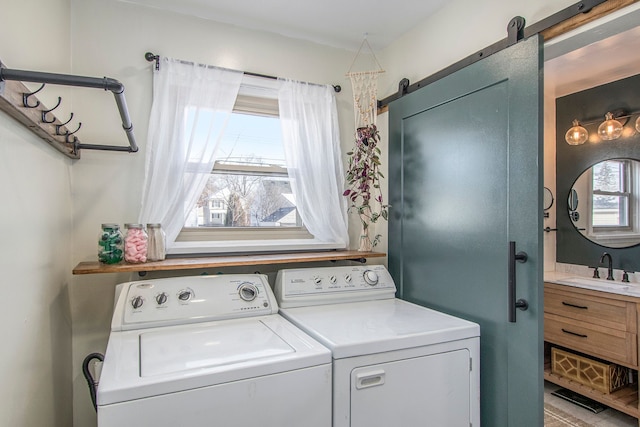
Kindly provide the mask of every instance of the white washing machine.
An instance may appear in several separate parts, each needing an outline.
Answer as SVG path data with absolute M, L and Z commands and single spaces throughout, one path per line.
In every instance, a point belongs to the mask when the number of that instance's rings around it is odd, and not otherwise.
M 330 351 L 279 315 L 276 301 L 265 275 L 220 275 L 171 278 L 132 282 L 123 285 L 114 312 L 112 327 L 97 393 L 98 427 L 196 427 L 213 426 L 236 427 L 331 426 L 331 391 L 332 371 Z
M 395 298 L 396 287 L 390 275 L 383 265 L 295 269 L 280 271 L 276 279 L 275 291 L 281 314 L 331 350 L 333 357 L 333 427 L 411 427 L 422 426 L 445 427 L 480 426 L 479 385 L 479 325 Z

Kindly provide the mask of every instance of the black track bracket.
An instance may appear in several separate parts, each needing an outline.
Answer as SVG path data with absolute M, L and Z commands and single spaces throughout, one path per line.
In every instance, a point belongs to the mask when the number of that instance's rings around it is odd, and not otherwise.
M 398 87 L 398 96 L 401 97 L 407 94 L 410 83 L 409 79 L 405 78 L 404 78 L 399 82 Z
M 509 46 L 516 44 L 518 42 L 524 38 L 525 18 L 520 16 L 516 16 L 509 21 L 507 28 L 507 41 Z

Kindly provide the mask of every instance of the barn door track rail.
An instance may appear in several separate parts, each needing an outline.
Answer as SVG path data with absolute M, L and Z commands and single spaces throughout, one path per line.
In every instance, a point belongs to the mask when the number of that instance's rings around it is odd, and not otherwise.
M 451 74 L 500 51 L 524 39 L 540 33 L 545 41 L 554 37 L 583 23 L 596 19 L 618 8 L 637 2 L 639 0 L 585 0 L 576 3 L 528 27 L 525 27 L 525 19 L 517 16 L 510 20 L 507 26 L 507 37 L 453 64 L 415 83 L 411 83 L 406 77 L 399 81 L 397 92 L 383 99 L 378 101 L 378 110 L 384 109 L 392 102 L 401 98 Z M 577 22 L 568 22 L 574 18 Z
M 80 159 L 80 149 L 129 152 L 134 154 L 138 150 L 124 94 L 124 85 L 115 79 L 106 77 L 100 78 L 32 71 L 8 69 L 0 61 L 0 109 L 20 122 L 59 151 L 73 159 Z M 83 123 L 79 123 L 73 131 L 66 127 L 73 118 L 73 112 L 64 122 L 54 116 L 53 111 L 61 104 L 62 100 L 59 96 L 57 103 L 53 108 L 46 108 L 35 96 L 46 84 L 50 84 L 103 89 L 113 93 L 122 121 L 122 125 L 128 139 L 129 146 L 122 146 L 87 144 L 81 143 L 75 134 L 80 130 Z M 22 82 L 41 83 L 40 88 L 31 92 Z

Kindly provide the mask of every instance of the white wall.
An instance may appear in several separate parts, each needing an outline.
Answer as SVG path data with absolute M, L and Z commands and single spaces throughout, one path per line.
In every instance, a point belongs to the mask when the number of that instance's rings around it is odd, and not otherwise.
M 543 220 L 543 227 L 556 228 L 556 209 L 557 205 L 556 178 L 556 122 L 555 93 L 545 87 L 544 101 L 544 131 L 543 135 L 544 139 L 544 186 L 550 189 L 554 197 L 554 203 L 548 211 L 550 217 Z M 544 250 L 544 271 L 555 271 L 556 265 L 556 232 L 543 232 Z
M 140 149 L 137 155 L 83 151 L 83 159 L 74 167 L 75 197 L 80 214 L 76 219 L 77 260 L 93 259 L 94 235 L 100 223 L 108 220 L 120 222 L 137 218 L 143 177 L 144 152 L 151 101 L 152 65 L 143 58 L 145 51 L 203 63 L 320 83 L 340 84 L 344 89 L 337 96 L 342 132 L 343 145 L 347 148 L 351 143 L 353 132 L 350 90 L 344 74 L 350 63 L 353 53 L 259 32 L 249 31 L 192 17 L 173 14 L 116 1 L 73 1 L 73 68 L 75 73 L 90 75 L 106 75 L 122 81 L 126 88 L 125 92 Z M 78 92 L 74 97 L 75 105 L 83 117 L 82 137 L 84 142 L 126 144 L 112 97 L 100 92 L 85 92 L 81 96 Z
M 0 335 L 3 341 L 0 352 L 0 426 L 40 427 L 45 426 L 67 427 L 72 423 L 71 391 L 71 324 L 68 294 L 68 282 L 70 275 L 72 221 L 70 172 L 71 161 L 50 147 L 18 122 L 0 111 L 0 218 L 0 270 L 3 276 L 0 282 L 3 304 L 0 314 Z M 3 19 L 0 28 L 0 60 L 9 68 L 59 72 L 68 72 L 70 67 L 70 0 L 54 0 L 48 1 L 24 0 L 20 2 L 4 2 L 2 10 Z M 70 102 L 67 92 L 47 87 L 39 96 L 47 106 L 53 106 L 58 94 L 63 96 L 66 110 Z
M 508 23 L 515 15 L 524 17 L 528 26 L 574 3 L 574 0 L 481 0 L 456 0 L 448 2 L 429 19 L 407 33 L 380 53 L 381 64 L 388 71 L 382 76 L 383 81 L 379 90 L 381 98 L 397 92 L 399 80 L 407 78 L 414 83 L 506 37 Z
M 95 259 L 97 233 L 101 222 L 125 223 L 137 219 L 143 174 L 147 122 L 151 101 L 151 64 L 143 60 L 144 51 L 200 62 L 320 83 L 340 84 L 344 89 L 337 97 L 345 152 L 351 147 L 353 124 L 350 87 L 344 75 L 355 53 L 178 15 L 170 14 L 113 0 L 21 0 L 3 8 L 4 21 L 0 29 L 0 58 L 9 67 L 117 78 L 123 83 L 141 152 L 134 154 L 82 151 L 82 160 L 71 162 L 49 148 L 22 126 L 0 113 L 1 186 L 3 237 L 2 244 L 3 291 L 8 301 L 2 315 L 3 335 L 16 345 L 3 347 L 0 426 L 69 426 L 73 400 L 73 426 L 95 426 L 95 417 L 79 367 L 86 353 L 105 350 L 108 335 L 114 284 L 130 279 L 128 275 L 108 274 L 70 277 L 70 271 L 78 262 Z M 377 55 L 386 72 L 381 78 L 380 99 L 396 91 L 398 81 L 405 76 L 414 82 L 504 37 L 509 19 L 522 14 L 530 24 L 572 3 L 568 0 L 541 0 L 536 2 L 504 0 L 483 1 L 457 0 L 448 3 L 432 18 Z M 112 96 L 98 89 L 47 89 L 42 99 L 50 106 L 60 93 L 64 99 L 60 114 L 61 118 L 73 111 L 84 126 L 78 136 L 86 143 L 127 145 Z M 384 136 L 383 157 L 387 147 L 385 115 L 379 121 Z M 383 234 L 382 250 L 386 250 L 386 223 L 381 223 L 377 231 Z M 354 226 L 350 234 L 355 248 L 359 229 Z M 271 273 L 278 268 L 264 268 L 260 270 Z M 70 341 L 70 321 L 72 326 L 73 350 Z
M 144 153 L 151 99 L 153 65 L 144 59 L 144 53 L 148 51 L 167 56 L 225 67 L 319 83 L 340 84 L 344 89 L 337 96 L 344 151 L 352 146 L 353 124 L 350 87 L 345 75 L 355 53 L 294 40 L 270 34 L 245 30 L 192 17 L 173 14 L 116 1 L 92 0 L 72 0 L 72 52 L 74 73 L 95 76 L 107 76 L 120 80 L 125 86 L 125 93 L 140 148 L 139 154 L 113 153 L 83 151 L 81 160 L 73 165 L 74 232 L 73 263 L 95 259 L 97 233 L 101 222 L 121 223 L 136 221 L 139 211 L 144 168 Z M 107 275 L 74 276 L 70 289 L 74 339 L 73 350 L 74 424 L 78 426 L 92 426 L 95 420 L 84 381 L 80 374 L 80 363 L 85 355 L 94 351 L 104 352 L 109 330 L 114 284 L 128 279 L 127 275 Z M 74 106 L 83 121 L 82 142 L 104 144 L 127 144 L 112 96 L 101 91 L 74 90 Z

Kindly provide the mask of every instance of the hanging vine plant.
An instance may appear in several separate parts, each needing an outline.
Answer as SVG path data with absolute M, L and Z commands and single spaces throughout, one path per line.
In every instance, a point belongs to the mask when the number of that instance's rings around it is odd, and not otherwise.
M 377 146 L 380 141 L 379 132 L 374 123 L 357 129 L 354 150 L 347 153 L 348 157 L 348 169 L 346 175 L 348 187 L 342 194 L 350 200 L 349 212 L 357 212 L 362 228 L 359 249 L 363 251 L 369 251 L 379 243 L 381 235 L 377 234 L 372 240 L 369 234 L 369 225 L 375 223 L 381 218 L 387 221 L 389 205 L 384 204 L 379 180 L 384 177 L 380 169 L 381 164 L 380 159 L 381 150 Z

